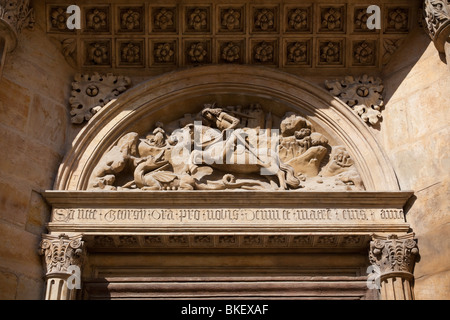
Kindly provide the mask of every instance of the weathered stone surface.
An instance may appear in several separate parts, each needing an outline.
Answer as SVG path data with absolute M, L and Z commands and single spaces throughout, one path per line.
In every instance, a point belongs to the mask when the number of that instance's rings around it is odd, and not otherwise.
M 43 274 L 42 265 L 36 249 L 41 238 L 26 231 L 18 227 L 7 223 L 0 223 L 0 231 L 4 240 L 0 245 L 0 255 L 2 259 L 0 263 L 0 267 L 9 271 L 17 275 L 25 275 L 32 278 L 40 278 Z
M 0 179 L 0 219 L 19 225 L 23 227 L 26 222 L 26 215 L 22 213 L 28 212 L 29 204 L 29 195 L 31 192 L 29 185 L 24 181 L 19 181 L 8 176 L 2 176 Z
M 383 127 L 381 134 L 386 149 L 395 167 L 401 187 L 416 190 L 416 200 L 412 201 L 406 217 L 419 240 L 419 246 L 421 253 L 421 261 L 415 265 L 415 294 L 417 299 L 448 299 L 448 276 L 445 272 L 450 264 L 448 241 L 442 241 L 448 238 L 449 186 L 448 186 L 450 166 L 448 154 L 449 129 L 448 131 L 449 115 L 448 109 L 449 101 L 448 89 L 449 85 L 449 69 L 440 58 L 433 44 L 429 42 L 426 35 L 417 31 L 385 68 L 384 79 L 388 102 L 385 109 Z
M 0 300 L 12 300 L 16 299 L 17 281 L 18 283 L 17 276 L 13 273 L 12 273 L 0 270 L 0 288 L 2 288 L 2 290 L 0 290 Z
M 15 83 L 10 81 L 4 77 L 0 79 L 0 122 L 5 125 L 18 129 L 20 131 L 25 131 L 30 110 L 31 94 L 29 90 Z

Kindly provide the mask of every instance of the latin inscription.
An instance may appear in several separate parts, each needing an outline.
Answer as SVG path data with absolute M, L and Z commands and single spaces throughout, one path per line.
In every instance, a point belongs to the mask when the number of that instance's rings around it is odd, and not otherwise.
M 91 223 L 114 224 L 123 224 L 127 223 L 136 224 L 219 224 L 227 223 L 242 224 L 261 224 L 274 223 L 287 224 L 344 223 L 404 222 L 404 215 L 402 210 L 394 209 L 287 209 L 170 209 L 107 209 L 103 208 L 97 209 L 61 209 L 55 208 L 53 211 L 52 222 L 65 223 Z

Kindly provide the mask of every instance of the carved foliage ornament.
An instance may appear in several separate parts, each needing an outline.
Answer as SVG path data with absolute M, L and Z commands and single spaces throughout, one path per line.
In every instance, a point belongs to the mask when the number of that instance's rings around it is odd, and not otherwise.
M 394 272 L 406 272 L 412 274 L 414 270 L 415 263 L 419 258 L 419 252 L 416 240 L 412 239 L 414 235 L 409 235 L 405 237 L 401 238 L 395 235 L 393 235 L 386 237 L 374 237 L 374 240 L 370 244 L 369 258 L 371 263 L 379 267 L 382 276 Z
M 14 29 L 16 33 L 20 33 L 24 27 L 32 28 L 34 25 L 34 10 L 29 6 L 30 0 L 0 0 L 0 19 L 5 21 Z
M 448 40 L 450 32 L 450 1 L 446 0 L 425 0 L 424 5 L 424 15 L 426 26 L 431 37 L 435 42 L 436 46 L 440 52 L 444 52 L 444 44 Z
M 123 92 L 127 90 L 131 83 L 131 81 L 128 77 L 109 75 L 103 76 L 95 72 L 92 76 L 87 74 L 78 74 L 75 76 L 75 80 L 72 84 L 72 95 L 69 101 L 72 109 L 70 113 L 72 117 L 72 123 L 76 124 L 80 124 L 91 119 L 93 115 L 109 102 L 115 99 Z
M 325 82 L 326 87 L 331 91 L 331 93 L 342 100 L 347 104 L 361 117 L 363 121 L 370 123 L 372 125 L 376 125 L 379 121 L 381 117 L 381 109 L 384 104 L 382 94 L 384 88 L 381 79 L 367 76 L 366 74 L 360 77 L 356 77 L 349 76 L 342 80 L 328 81 Z
M 70 273 L 69 266 L 76 266 L 81 267 L 84 253 L 84 243 L 82 240 L 81 236 L 70 237 L 64 234 L 57 236 L 45 235 L 40 245 L 40 254 L 44 256 L 47 270 L 47 275 L 54 273 Z

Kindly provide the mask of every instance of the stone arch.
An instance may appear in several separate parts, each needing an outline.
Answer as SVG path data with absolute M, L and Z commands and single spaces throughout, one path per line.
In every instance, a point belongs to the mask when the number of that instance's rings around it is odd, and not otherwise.
M 243 100 L 261 99 L 267 101 L 273 101 L 278 111 L 293 111 L 304 115 L 316 123 L 336 141 L 344 145 L 355 162 L 367 191 L 399 191 L 399 186 L 394 171 L 381 147 L 366 125 L 346 104 L 332 96 L 327 91 L 296 76 L 268 68 L 245 66 L 206 66 L 169 73 L 149 80 L 133 88 L 103 108 L 81 131 L 72 144 L 72 148 L 68 153 L 60 167 L 54 190 L 86 190 L 91 173 L 103 154 L 124 134 L 131 131 L 142 132 L 151 122 L 172 112 L 182 113 L 184 108 L 195 102 L 205 102 L 214 98 L 226 101 L 232 97 Z M 180 106 L 179 103 L 183 103 L 187 106 Z

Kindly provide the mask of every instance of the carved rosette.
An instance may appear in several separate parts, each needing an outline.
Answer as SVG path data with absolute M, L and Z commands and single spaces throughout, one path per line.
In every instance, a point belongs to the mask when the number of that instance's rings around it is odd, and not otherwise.
M 433 40 L 437 49 L 441 53 L 445 53 L 445 43 L 449 40 L 450 32 L 450 0 L 424 0 L 424 18 L 426 23 L 426 27 L 430 36 Z
M 40 254 L 44 256 L 45 260 L 47 276 L 54 274 L 71 274 L 69 267 L 74 266 L 81 268 L 84 254 L 84 243 L 81 235 L 73 237 L 70 237 L 64 234 L 58 236 L 44 235 L 40 245 Z
M 349 76 L 342 80 L 326 81 L 325 84 L 328 90 L 335 96 L 339 98 L 348 105 L 361 117 L 364 122 L 368 122 L 372 125 L 376 125 L 382 116 L 381 113 L 381 109 L 384 104 L 382 93 L 384 89 L 381 79 L 365 75 L 361 77 L 356 77 Z
M 75 80 L 72 84 L 72 95 L 69 101 L 72 109 L 70 113 L 72 117 L 72 123 L 76 124 L 80 124 L 91 119 L 93 115 L 109 102 L 117 98 L 122 93 L 128 89 L 131 83 L 130 77 L 116 76 L 109 74 L 103 76 L 95 72 L 92 76 L 87 74 L 78 74 L 75 76 Z
M 376 272 L 380 278 L 381 288 L 381 294 L 383 299 L 394 299 L 398 300 L 403 299 L 408 300 L 413 299 L 412 286 L 413 275 L 415 263 L 419 260 L 419 251 L 417 246 L 417 242 L 414 238 L 414 234 L 408 234 L 404 236 L 391 235 L 386 237 L 374 235 L 370 244 L 369 259 L 373 267 L 377 270 Z

